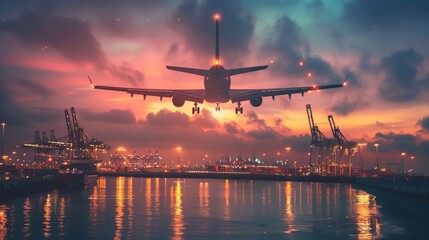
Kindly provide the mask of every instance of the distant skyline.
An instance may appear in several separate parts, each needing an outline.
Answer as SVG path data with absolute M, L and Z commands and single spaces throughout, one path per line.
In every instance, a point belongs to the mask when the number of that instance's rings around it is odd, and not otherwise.
M 400 162 L 402 151 L 407 153 L 406 167 L 429 175 L 429 2 L 422 0 L 405 1 L 397 0 L 352 0 L 330 1 L 315 0 L 237 1 L 220 0 L 214 1 L 168 1 L 164 0 L 130 1 L 98 0 L 92 1 L 0 1 L 0 122 L 5 122 L 5 151 L 12 152 L 13 146 L 33 141 L 34 130 L 48 131 L 55 128 L 58 137 L 67 134 L 63 110 L 75 106 L 81 124 L 87 132 L 115 148 L 124 145 L 131 153 L 135 150 L 140 154 L 157 150 L 169 161 L 177 159 L 176 146 L 182 146 L 182 157 L 200 161 L 207 155 L 214 162 L 227 151 L 234 157 L 240 152 L 251 157 L 253 149 L 257 155 L 275 156 L 278 151 L 285 155 L 284 147 L 291 146 L 290 158 L 296 159 L 300 165 L 307 164 L 310 141 L 305 105 L 311 103 L 316 123 L 327 137 L 332 137 L 326 116 L 333 114 L 336 123 L 349 140 L 369 143 L 364 153 L 365 167 L 375 166 L 375 142 L 379 143 L 380 164 L 383 168 L 386 162 Z M 192 67 L 207 68 L 213 64 L 215 13 L 221 14 L 220 34 L 221 63 L 227 68 L 269 64 L 269 69 L 232 78 L 232 88 L 251 88 L 291 87 L 303 85 L 341 82 L 349 72 L 349 87 L 292 97 L 264 98 L 262 107 L 254 108 L 247 102 L 243 104 L 244 115 L 235 115 L 235 104 L 222 104 L 220 113 L 214 111 L 216 104 L 201 104 L 202 113 L 194 117 L 191 113 L 192 103 L 187 103 L 181 108 L 175 108 L 169 99 L 133 97 L 122 93 L 97 91 L 90 88 L 87 74 L 98 84 L 158 88 L 203 88 L 201 77 L 168 71 L 164 65 L 180 65 Z M 410 164 L 410 156 L 416 156 Z

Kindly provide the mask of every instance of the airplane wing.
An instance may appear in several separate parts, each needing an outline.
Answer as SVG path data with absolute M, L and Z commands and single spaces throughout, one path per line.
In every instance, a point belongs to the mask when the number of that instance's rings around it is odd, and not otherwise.
M 185 100 L 199 103 L 203 103 L 205 96 L 205 90 L 201 89 L 156 89 L 136 88 L 120 87 L 110 86 L 94 85 L 90 77 L 88 77 L 90 81 L 92 88 L 97 89 L 124 92 L 130 94 L 132 98 L 135 95 L 143 95 L 144 99 L 148 96 L 154 96 L 162 98 L 165 97 L 167 98 L 178 97 Z
M 302 96 L 307 92 L 316 91 L 326 89 L 342 87 L 346 86 L 346 81 L 342 82 L 344 83 L 339 84 L 319 85 L 307 86 L 303 87 L 283 88 L 259 89 L 231 89 L 230 92 L 231 100 L 233 103 L 237 102 L 250 100 L 256 97 L 266 97 L 270 96 L 274 98 L 275 96 L 282 95 L 289 95 L 289 98 L 291 98 L 292 94 L 301 94 Z

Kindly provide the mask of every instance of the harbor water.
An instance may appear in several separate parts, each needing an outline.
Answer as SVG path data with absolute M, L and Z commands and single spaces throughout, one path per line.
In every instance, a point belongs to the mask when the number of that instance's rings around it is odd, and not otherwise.
M 388 202 L 396 199 L 376 196 L 368 191 L 356 188 L 350 184 L 298 182 L 210 179 L 133 178 L 129 177 L 100 177 L 96 185 L 80 190 L 62 191 L 54 190 L 0 202 L 0 239 L 426 239 L 427 231 L 425 222 L 408 215 L 406 219 Z M 400 200 L 403 205 L 407 201 Z

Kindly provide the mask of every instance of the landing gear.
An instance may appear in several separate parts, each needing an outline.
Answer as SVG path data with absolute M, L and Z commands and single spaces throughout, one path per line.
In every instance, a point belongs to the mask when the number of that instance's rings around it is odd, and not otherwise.
M 200 112 L 200 107 L 199 109 L 198 105 L 196 101 L 194 104 L 194 107 L 192 109 L 192 114 L 196 114 L 194 113 L 199 114 Z
M 220 107 L 218 102 L 216 108 L 215 106 L 215 111 L 220 111 Z
M 242 103 L 238 102 L 238 105 L 235 109 L 235 113 L 238 114 L 238 113 L 243 114 L 243 107 L 242 109 L 241 104 Z

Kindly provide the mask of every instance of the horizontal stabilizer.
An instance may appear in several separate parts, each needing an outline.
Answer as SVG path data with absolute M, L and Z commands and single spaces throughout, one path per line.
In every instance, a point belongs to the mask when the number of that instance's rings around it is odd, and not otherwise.
M 209 76 L 209 72 L 208 70 L 192 68 L 179 67 L 173 66 L 167 66 L 166 65 L 167 69 L 175 71 L 183 72 L 197 75 L 204 76 Z
M 267 69 L 268 65 L 263 65 L 265 66 L 260 66 L 244 68 L 240 68 L 227 70 L 225 72 L 225 76 L 229 76 L 241 74 L 256 71 Z

